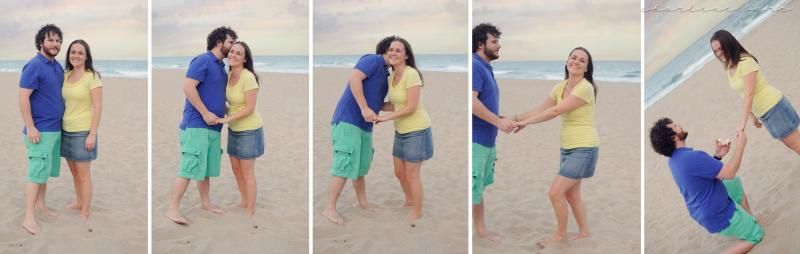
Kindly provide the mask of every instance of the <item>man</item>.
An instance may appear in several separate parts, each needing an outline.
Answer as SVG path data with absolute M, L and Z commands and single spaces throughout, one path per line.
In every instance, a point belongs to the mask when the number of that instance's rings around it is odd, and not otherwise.
M 473 181 L 472 188 L 473 220 L 477 234 L 480 237 L 495 241 L 498 237 L 488 232 L 484 222 L 484 205 L 483 194 L 486 187 L 494 182 L 494 165 L 496 158 L 495 142 L 498 129 L 508 134 L 515 129 L 513 123 L 510 119 L 499 116 L 499 88 L 494 76 L 492 67 L 489 62 L 498 59 L 500 46 L 499 39 L 501 32 L 493 25 L 484 22 L 475 27 L 472 32 L 473 69 L 472 76 L 472 106 L 473 110 L 472 125 L 472 173 Z
M 39 234 L 40 228 L 35 216 L 36 211 L 43 212 L 54 217 L 55 211 L 45 206 L 46 183 L 49 177 L 58 177 L 60 169 L 61 119 L 64 113 L 64 104 L 61 94 L 64 78 L 64 70 L 55 58 L 60 51 L 63 35 L 60 28 L 52 24 L 47 24 L 40 29 L 35 38 L 35 44 L 38 51 L 37 55 L 27 62 L 22 70 L 19 85 L 19 99 L 21 115 L 25 125 L 23 131 L 28 160 L 28 172 L 26 188 L 26 213 L 21 227 L 32 234 Z
M 326 204 L 323 215 L 332 222 L 340 225 L 344 223 L 344 219 L 339 215 L 336 209 L 336 204 L 347 179 L 351 179 L 355 190 L 359 207 L 363 209 L 371 209 L 365 194 L 366 185 L 364 177 L 367 173 L 370 167 L 374 151 L 372 144 L 372 129 L 388 91 L 388 58 L 387 53 L 389 46 L 396 37 L 390 36 L 380 41 L 376 47 L 376 53 L 362 56 L 351 73 L 348 84 L 336 107 L 331 123 L 332 127 L 333 163 L 330 172 L 332 178 Z
M 686 140 L 688 133 L 679 125 L 668 118 L 662 118 L 655 123 L 650 132 L 650 137 L 652 146 L 656 152 L 669 158 L 668 163 L 672 174 L 692 218 L 705 228 L 708 232 L 741 239 L 728 249 L 726 253 L 746 253 L 762 240 L 763 236 L 762 228 L 751 214 L 747 200 L 742 187 L 740 179 L 736 177 L 747 141 L 745 133 L 738 131 L 735 141 L 737 146 L 733 156 L 728 163 L 724 164 L 720 161 L 728 152 L 731 143 L 716 141 L 716 153 L 713 157 L 703 152 L 686 146 Z
M 222 151 L 220 141 L 220 133 L 222 125 L 217 122 L 225 113 L 225 97 L 227 81 L 227 76 L 222 59 L 226 57 L 237 37 L 235 31 L 228 27 L 219 27 L 211 32 L 207 38 L 207 52 L 196 57 L 192 60 L 186 74 L 183 89 L 187 98 L 185 104 L 183 115 L 180 125 L 181 161 L 178 176 L 175 180 L 170 203 L 166 216 L 177 224 L 186 225 L 190 223 L 179 211 L 180 201 L 188 185 L 190 180 L 196 180 L 201 199 L 201 208 L 217 214 L 222 214 L 223 210 L 209 201 L 209 194 L 210 184 L 209 177 L 215 177 L 219 176 Z

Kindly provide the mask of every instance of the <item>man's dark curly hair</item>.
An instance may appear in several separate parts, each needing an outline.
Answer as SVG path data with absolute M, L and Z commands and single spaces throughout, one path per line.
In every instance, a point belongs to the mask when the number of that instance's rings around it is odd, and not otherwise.
M 488 34 L 490 34 L 497 38 L 500 38 L 501 32 L 495 26 L 489 23 L 482 23 L 473 28 L 472 33 L 472 52 L 475 53 L 481 45 L 485 45 L 488 39 Z
M 224 43 L 226 39 L 226 35 L 229 35 L 235 41 L 238 37 L 235 32 L 229 27 L 223 26 L 217 28 L 210 33 L 207 38 L 207 50 L 211 50 L 220 42 Z
M 59 35 L 57 36 L 63 40 L 63 36 L 62 32 L 59 27 L 58 27 L 53 24 L 47 24 L 41 28 L 40 29 L 37 33 L 35 39 L 35 45 L 37 50 L 41 52 L 42 43 L 43 45 L 46 36 L 52 34 Z
M 393 41 L 398 39 L 399 37 L 394 35 L 383 38 L 376 46 L 376 54 L 381 55 L 385 54 L 388 50 L 390 46 Z
M 673 138 L 677 133 L 671 128 L 667 126 L 673 123 L 672 119 L 666 118 L 660 118 L 653 126 L 650 131 L 650 138 L 651 144 L 654 150 L 658 153 L 665 156 L 670 157 L 676 149 L 676 144 Z

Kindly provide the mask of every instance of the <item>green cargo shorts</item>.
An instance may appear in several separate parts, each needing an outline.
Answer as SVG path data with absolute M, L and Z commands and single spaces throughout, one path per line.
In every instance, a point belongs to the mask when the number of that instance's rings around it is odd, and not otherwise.
M 204 128 L 187 128 L 180 132 L 181 154 L 180 168 L 177 176 L 199 181 L 205 180 L 206 177 L 216 177 L 220 175 L 220 163 L 222 155 L 222 151 L 220 141 L 220 132 Z
M 40 132 L 40 141 L 36 144 L 30 143 L 27 135 L 23 136 L 25 145 L 27 150 L 28 166 L 28 174 L 27 179 L 31 182 L 39 184 L 45 184 L 49 177 L 58 177 L 60 172 L 61 132 Z
M 372 144 L 372 134 L 363 130 L 356 126 L 345 122 L 340 122 L 332 126 L 333 163 L 330 172 L 331 175 L 345 178 L 354 179 L 367 175 L 369 169 L 373 158 L 374 150 Z
M 473 157 L 472 166 L 472 201 L 473 205 L 479 205 L 482 201 L 483 194 L 486 188 L 494 182 L 494 171 L 496 156 L 496 148 L 494 147 L 489 148 L 473 142 L 472 147 L 472 159 Z
M 739 177 L 735 177 L 734 179 L 723 181 L 729 196 L 732 199 L 736 202 L 736 210 L 729 221 L 730 225 L 721 231 L 720 235 L 739 239 L 747 241 L 753 244 L 758 244 L 763 238 L 764 233 L 762 227 L 757 222 L 753 216 L 748 213 L 740 206 L 743 199 L 743 188 Z

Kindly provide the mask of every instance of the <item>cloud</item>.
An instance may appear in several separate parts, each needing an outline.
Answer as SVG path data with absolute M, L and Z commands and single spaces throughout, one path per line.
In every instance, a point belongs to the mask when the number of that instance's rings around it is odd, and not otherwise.
M 218 1 L 192 1 L 174 0 L 153 2 L 153 18 L 152 39 L 154 56 L 185 56 L 198 54 L 206 50 L 206 36 L 214 29 L 220 26 L 229 26 L 237 32 L 240 40 L 247 41 L 255 55 L 308 55 L 308 3 L 300 0 L 262 1 L 231 0 L 222 2 Z
M 65 52 L 69 42 L 79 38 L 86 40 L 92 48 L 93 56 L 100 59 L 132 59 L 143 60 L 147 59 L 147 0 L 98 1 L 92 0 L 54 1 L 32 0 L 22 4 L 15 5 L 13 10 L 0 17 L 0 34 L 5 40 L 4 47 L 0 48 L 0 54 L 5 59 L 18 59 L 23 60 L 32 57 L 36 52 L 34 41 L 35 34 L 44 24 L 53 23 L 60 27 L 64 34 L 62 52 Z
M 464 53 L 468 51 L 467 42 L 467 23 L 468 13 L 466 0 L 439 0 L 398 2 L 382 0 L 372 1 L 349 0 L 339 1 L 316 1 L 314 7 L 314 54 L 358 54 L 373 51 L 377 42 L 385 36 L 398 35 L 408 39 L 417 53 Z
M 640 1 L 624 0 L 605 1 L 601 4 L 589 1 L 568 0 L 559 2 L 510 0 L 505 1 L 474 0 L 473 5 L 473 23 L 491 22 L 501 30 L 501 59 L 508 60 L 563 60 L 572 48 L 582 45 L 592 52 L 594 58 L 598 60 L 619 60 L 640 61 Z

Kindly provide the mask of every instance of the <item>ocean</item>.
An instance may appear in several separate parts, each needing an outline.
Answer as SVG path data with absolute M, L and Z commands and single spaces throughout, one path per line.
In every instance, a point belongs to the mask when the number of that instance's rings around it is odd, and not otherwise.
M 467 72 L 467 58 L 466 54 L 418 54 L 420 55 L 415 55 L 418 67 L 422 71 L 460 72 Z M 353 68 L 358 60 L 363 55 L 314 55 L 314 67 L 350 68 Z
M 121 77 L 128 78 L 147 79 L 147 61 L 141 60 L 94 60 L 94 66 L 103 77 Z M 29 60 L 2 60 L 0 63 L 0 72 L 21 72 L 23 66 Z M 57 59 L 62 66 L 65 64 L 62 59 Z
M 745 35 L 771 15 L 774 11 L 754 11 L 754 9 L 769 10 L 776 10 L 791 0 L 751 0 L 746 3 L 747 8 L 740 8 L 736 11 L 732 12 L 722 21 L 707 32 L 651 76 L 645 80 L 645 107 L 648 107 L 676 88 L 714 58 L 710 46 L 709 41 L 714 32 L 721 29 L 725 29 L 732 33 L 735 37 L 739 38 Z M 670 6 L 661 2 L 660 6 Z M 746 49 L 748 45 L 744 45 Z
M 492 64 L 496 78 L 522 79 L 539 80 L 563 80 L 565 61 L 508 61 L 496 60 Z M 594 80 L 599 81 L 629 83 L 641 83 L 641 66 L 639 61 L 594 61 Z
M 300 74 L 308 74 L 308 56 L 302 55 L 292 55 L 290 56 L 254 56 L 254 69 L 258 72 L 293 73 Z M 187 69 L 190 62 L 194 56 L 183 56 L 181 57 L 154 57 L 152 63 L 154 69 Z M 227 59 L 223 61 L 227 63 Z

